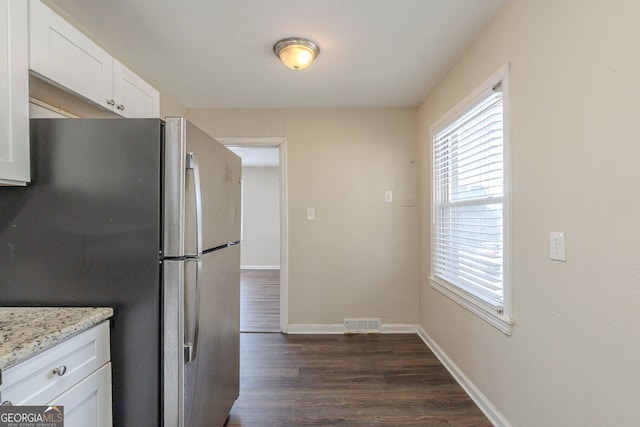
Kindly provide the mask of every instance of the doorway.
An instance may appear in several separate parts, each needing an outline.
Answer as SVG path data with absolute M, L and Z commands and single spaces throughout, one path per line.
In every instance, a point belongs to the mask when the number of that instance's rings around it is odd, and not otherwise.
M 243 162 L 242 203 L 241 260 L 241 332 L 286 332 L 287 318 L 287 243 L 286 156 L 286 138 L 215 138 L 241 157 Z

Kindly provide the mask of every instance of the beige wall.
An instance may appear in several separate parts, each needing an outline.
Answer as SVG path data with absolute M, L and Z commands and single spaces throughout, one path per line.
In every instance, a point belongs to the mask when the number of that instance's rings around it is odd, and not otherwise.
M 243 232 L 241 250 L 241 263 L 244 268 L 250 268 L 267 267 L 271 268 L 280 266 L 280 171 L 278 167 L 243 167 L 242 171 L 243 191 Z
M 295 325 L 305 324 L 328 325 L 341 324 L 344 317 L 383 316 L 383 323 L 416 323 L 418 318 L 417 288 L 418 284 L 418 208 L 384 204 L 384 190 L 394 189 L 396 180 L 414 166 L 417 159 L 417 109 L 319 109 L 263 110 L 188 110 L 187 117 L 210 134 L 220 137 L 258 137 L 281 136 L 287 137 L 289 285 L 289 323 Z M 305 221 L 306 207 L 315 207 L 316 221 Z
M 164 119 L 165 117 L 170 116 L 179 116 L 183 117 L 186 116 L 186 108 L 176 99 L 170 95 L 164 92 L 160 92 L 160 118 Z
M 633 0 L 597 1 L 593 0 L 512 0 L 484 34 L 445 77 L 420 107 L 420 159 L 430 158 L 429 126 L 507 61 L 511 64 L 513 179 L 513 312 L 515 323 L 512 336 L 507 337 L 428 287 L 430 180 L 427 161 L 421 169 L 422 220 L 421 225 L 421 325 L 450 358 L 514 426 L 638 426 L 640 339 L 640 214 L 640 24 L 640 2 Z M 549 231 L 566 231 L 566 264 L 549 260 Z

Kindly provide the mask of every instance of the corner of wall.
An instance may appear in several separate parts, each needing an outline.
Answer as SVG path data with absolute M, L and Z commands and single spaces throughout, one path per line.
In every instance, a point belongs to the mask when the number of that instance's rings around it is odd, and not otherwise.
M 452 360 L 437 344 L 429 335 L 422 326 L 418 326 L 417 331 L 418 335 L 445 367 L 458 383 L 471 398 L 492 423 L 495 427 L 511 427 L 507 420 L 488 399 L 460 369 Z

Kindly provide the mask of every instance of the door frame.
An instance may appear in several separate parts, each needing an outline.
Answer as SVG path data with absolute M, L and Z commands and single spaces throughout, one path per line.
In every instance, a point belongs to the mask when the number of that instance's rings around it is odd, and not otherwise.
M 263 147 L 277 147 L 279 150 L 280 198 L 280 328 L 282 333 L 288 332 L 288 252 L 288 193 L 287 170 L 287 137 L 215 137 L 216 140 L 226 146 Z

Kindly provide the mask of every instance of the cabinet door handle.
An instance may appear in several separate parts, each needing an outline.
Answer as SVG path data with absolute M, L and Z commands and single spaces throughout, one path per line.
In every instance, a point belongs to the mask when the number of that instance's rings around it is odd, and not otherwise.
M 106 101 L 107 105 L 111 105 L 111 106 L 115 105 L 115 101 L 112 99 L 107 99 Z
M 56 368 L 55 367 L 52 371 L 52 374 L 60 376 L 62 376 L 66 373 L 67 369 L 68 368 L 64 365 L 61 366 Z
M 125 109 L 124 105 L 120 104 L 115 107 L 119 110 L 123 110 Z

